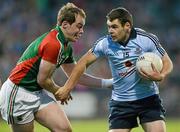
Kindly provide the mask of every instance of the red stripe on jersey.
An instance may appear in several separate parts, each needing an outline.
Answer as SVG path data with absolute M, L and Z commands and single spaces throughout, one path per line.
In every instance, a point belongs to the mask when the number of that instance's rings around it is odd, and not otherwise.
M 60 41 L 58 40 L 57 35 L 59 34 L 58 31 L 54 30 L 50 32 L 43 40 L 40 45 L 38 50 L 39 56 L 41 56 L 43 60 L 49 61 L 50 62 L 54 64 L 58 63 L 57 62 L 57 59 L 60 51 L 61 45 Z
M 27 76 L 26 75 L 32 67 L 34 63 L 38 60 L 39 57 L 37 55 L 36 57 L 29 59 L 16 65 L 16 67 L 12 70 L 10 74 L 9 79 L 16 84 L 20 84 L 19 83 L 23 77 Z

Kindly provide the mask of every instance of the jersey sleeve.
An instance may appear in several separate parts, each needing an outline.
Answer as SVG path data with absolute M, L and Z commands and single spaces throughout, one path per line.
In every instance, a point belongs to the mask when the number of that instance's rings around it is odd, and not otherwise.
M 49 42 L 45 42 L 41 44 L 39 48 L 39 54 L 42 58 L 43 59 L 52 63 L 55 64 L 57 63 L 57 59 L 60 49 L 60 45 L 57 44 L 52 42 L 51 43 Z
M 148 45 L 148 52 L 152 52 L 157 54 L 161 57 L 165 55 L 164 54 L 167 52 L 165 50 L 160 43 L 160 42 L 157 36 L 156 36 L 152 34 L 151 33 L 149 38 Z
M 101 40 L 98 40 L 95 42 L 93 47 L 92 48 L 92 52 L 97 58 L 100 57 L 105 56 L 105 51 L 106 47 L 105 49 L 106 46 L 104 42 L 104 39 L 99 39 Z

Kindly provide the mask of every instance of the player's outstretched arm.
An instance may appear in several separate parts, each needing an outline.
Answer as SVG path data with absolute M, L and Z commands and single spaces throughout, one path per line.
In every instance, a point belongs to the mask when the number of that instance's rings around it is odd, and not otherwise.
M 83 73 L 87 70 L 85 69 L 96 60 L 96 58 L 92 52 L 90 51 L 88 51 L 78 62 L 74 68 L 71 74 L 65 84 L 64 87 L 60 88 L 56 93 L 57 94 L 55 94 L 57 98 L 58 96 L 60 100 L 63 101 L 67 99 L 70 92 L 75 86 Z M 101 79 L 100 78 L 98 83 L 100 84 L 101 83 Z M 89 83 L 91 83 L 91 80 L 89 80 Z
M 78 82 L 76 83 L 90 87 L 103 88 L 110 88 L 112 87 L 113 79 L 105 79 L 90 75 L 90 74 L 85 73 L 81 75 Z M 75 63 L 71 63 L 69 64 L 65 64 L 61 65 L 61 67 L 66 74 L 67 77 L 69 78 L 72 72 L 72 71 L 76 65 Z M 91 49 L 87 54 L 86 57 L 88 54 L 88 58 L 90 61 L 86 63 L 89 63 L 91 60 L 94 61 L 96 60 L 96 56 L 95 58 L 94 54 L 91 53 Z M 79 63 L 81 62 L 79 62 L 78 61 L 78 65 L 82 65 L 80 64 Z M 86 66 L 85 69 L 87 68 Z M 82 63 L 82 60 L 81 61 Z

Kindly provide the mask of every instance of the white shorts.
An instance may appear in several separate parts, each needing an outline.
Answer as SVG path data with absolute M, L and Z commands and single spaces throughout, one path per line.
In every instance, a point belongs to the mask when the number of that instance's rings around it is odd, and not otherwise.
M 47 92 L 44 90 L 37 91 L 33 92 L 28 91 L 25 89 L 21 87 L 16 85 L 11 81 L 8 79 L 2 86 L 0 93 L 0 111 L 3 119 L 7 121 L 9 125 L 10 124 L 25 124 L 31 122 L 33 119 L 34 121 L 34 113 L 48 105 L 49 103 L 56 102 L 55 98 L 49 96 Z

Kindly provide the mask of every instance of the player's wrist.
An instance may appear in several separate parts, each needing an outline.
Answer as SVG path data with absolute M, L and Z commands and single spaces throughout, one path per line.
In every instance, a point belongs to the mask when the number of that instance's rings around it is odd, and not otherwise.
M 165 76 L 165 74 L 161 73 L 160 76 L 159 82 L 160 81 L 164 80 Z
M 113 83 L 113 79 L 112 78 L 110 79 L 101 79 L 101 87 L 104 88 L 108 88 L 112 87 Z

